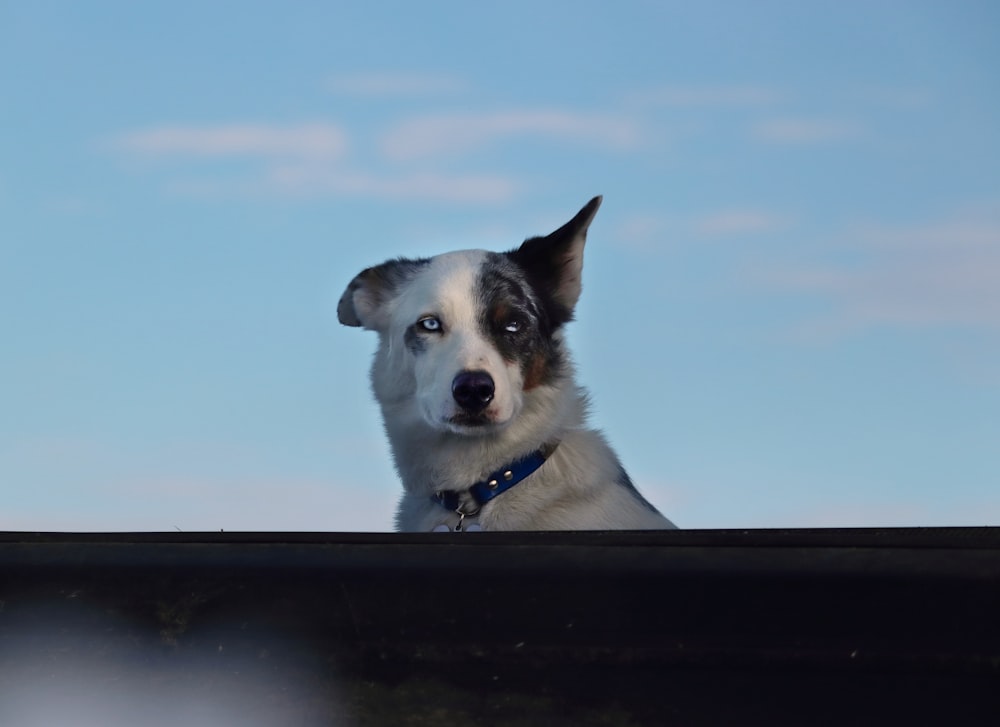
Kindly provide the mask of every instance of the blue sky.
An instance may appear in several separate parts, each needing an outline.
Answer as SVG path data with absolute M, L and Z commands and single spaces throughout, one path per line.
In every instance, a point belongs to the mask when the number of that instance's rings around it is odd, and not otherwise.
M 354 273 L 385 258 L 473 247 L 505 249 L 559 226 L 595 193 L 606 197 L 587 244 L 583 299 L 569 333 L 597 425 L 608 434 L 641 490 L 683 528 L 1000 524 L 1000 6 L 990 2 L 652 2 L 364 3 L 46 2 L 4 2 L 0 17 L 0 529 L 99 530 L 387 530 L 399 489 L 366 379 L 375 336 L 338 325 L 334 305 Z

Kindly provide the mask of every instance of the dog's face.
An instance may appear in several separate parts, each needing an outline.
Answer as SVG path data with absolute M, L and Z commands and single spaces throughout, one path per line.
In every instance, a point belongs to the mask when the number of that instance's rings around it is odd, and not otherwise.
M 372 374 L 376 394 L 383 406 L 410 407 L 429 428 L 465 435 L 487 434 L 505 426 L 521 412 L 527 396 L 560 375 L 563 361 L 559 328 L 570 319 L 581 289 L 582 258 L 587 229 L 601 201 L 596 197 L 565 225 L 548 236 L 529 239 L 517 249 L 503 254 L 478 250 L 455 252 L 418 260 L 398 259 L 365 270 L 351 282 L 337 306 L 340 321 L 346 325 L 361 326 L 378 332 L 382 343 Z

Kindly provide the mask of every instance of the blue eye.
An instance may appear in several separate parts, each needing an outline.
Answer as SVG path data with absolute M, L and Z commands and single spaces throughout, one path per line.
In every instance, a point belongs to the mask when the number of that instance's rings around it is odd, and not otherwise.
M 521 321 L 515 318 L 516 319 L 510 319 L 504 326 L 504 330 L 510 333 L 516 333 L 520 331 L 522 327 Z
M 439 332 L 442 327 L 441 321 L 436 316 L 427 316 L 417 320 L 417 325 L 424 330 L 430 332 Z

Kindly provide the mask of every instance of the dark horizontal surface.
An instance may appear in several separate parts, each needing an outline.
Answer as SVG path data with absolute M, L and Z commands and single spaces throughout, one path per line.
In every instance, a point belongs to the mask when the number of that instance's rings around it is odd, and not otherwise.
M 0 724 L 77 724 L 296 725 L 570 724 L 574 725 L 968 723 L 1000 710 L 1000 528 L 931 528 L 921 529 L 419 534 L 267 533 L 0 533 Z

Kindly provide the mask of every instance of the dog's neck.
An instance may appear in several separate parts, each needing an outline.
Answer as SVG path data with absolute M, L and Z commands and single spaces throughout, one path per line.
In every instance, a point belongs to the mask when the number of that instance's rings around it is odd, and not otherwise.
M 549 450 L 536 443 L 542 438 L 534 439 L 534 443 L 513 441 L 497 441 L 488 437 L 478 438 L 433 432 L 424 437 L 412 437 L 408 439 L 389 437 L 396 466 L 404 487 L 409 493 L 423 497 L 432 495 L 439 490 L 464 490 L 478 482 L 491 480 L 493 472 L 510 470 L 512 464 L 529 457 L 544 448 L 547 454 Z
M 436 503 L 447 510 L 458 514 L 461 518 L 477 516 L 484 505 L 524 481 L 542 466 L 558 445 L 559 444 L 546 445 L 530 454 L 492 472 L 483 480 L 473 483 L 467 488 L 459 490 L 451 489 L 435 491 L 431 498 Z

